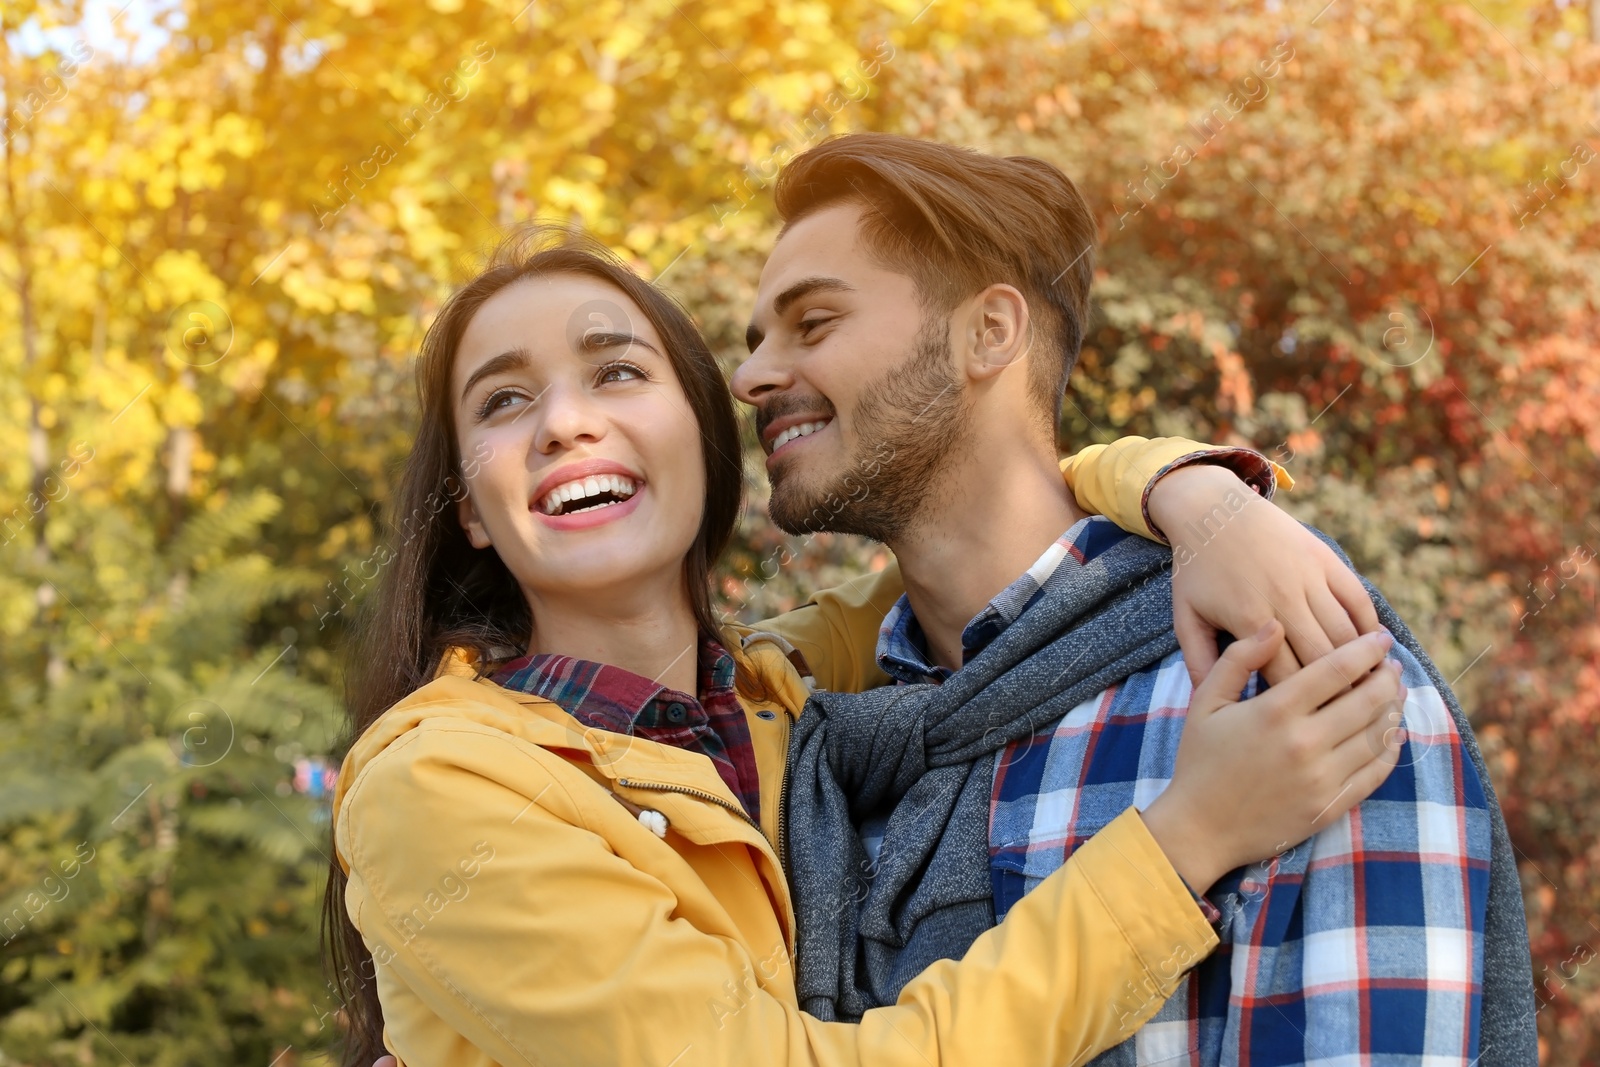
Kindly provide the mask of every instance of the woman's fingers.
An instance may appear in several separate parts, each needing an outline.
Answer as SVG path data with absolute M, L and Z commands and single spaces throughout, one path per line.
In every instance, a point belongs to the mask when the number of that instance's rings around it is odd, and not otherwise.
M 1353 689 L 1319 711 L 1316 720 L 1324 743 L 1337 752 L 1347 746 L 1361 749 L 1369 759 L 1382 750 L 1387 732 L 1399 726 L 1405 691 L 1400 679 L 1399 665 L 1389 660 Z M 1352 758 L 1345 770 L 1349 774 L 1359 762 Z
M 1378 632 L 1358 639 L 1335 649 L 1327 655 L 1306 666 L 1286 680 L 1269 690 L 1268 697 L 1275 697 L 1274 703 L 1282 709 L 1306 712 L 1322 707 L 1346 688 L 1359 685 L 1374 666 L 1380 663 L 1393 641 L 1386 632 Z
M 1293 651 L 1289 642 L 1284 640 L 1271 660 L 1261 671 L 1269 686 L 1275 686 L 1291 677 L 1301 669 L 1301 664 Z
M 1321 638 L 1328 643 L 1326 652 L 1346 644 L 1361 636 L 1361 632 L 1341 601 L 1327 588 L 1314 588 L 1309 595 L 1310 606 L 1319 626 Z
M 1203 619 L 1187 604 L 1174 603 L 1174 628 L 1190 679 L 1192 687 L 1197 691 L 1219 661 L 1217 630 Z
M 1305 575 L 1304 605 L 1287 630 L 1289 641 L 1301 664 L 1309 664 L 1359 636 L 1379 629 L 1375 610 L 1358 577 L 1341 563 L 1331 549 L 1316 541 L 1313 552 L 1322 557 L 1320 568 L 1312 567 Z
M 1403 693 L 1397 664 L 1391 662 L 1370 673 L 1361 683 L 1320 710 L 1313 721 L 1319 728 L 1319 742 L 1330 755 L 1314 776 L 1316 789 L 1327 796 L 1321 811 L 1313 820 L 1313 832 L 1322 829 L 1338 816 L 1370 796 L 1396 764 L 1404 736 L 1402 721 Z
M 1375 607 L 1361 579 L 1330 552 L 1331 563 L 1325 568 L 1329 589 L 1359 633 L 1368 634 L 1381 629 Z
M 1291 620 L 1286 620 L 1286 630 L 1288 642 L 1299 662 L 1304 665 L 1308 665 L 1331 652 L 1337 643 L 1329 640 L 1329 635 L 1324 633 L 1325 622 L 1316 611 L 1314 594 L 1309 589 L 1304 592 L 1304 601 L 1298 604 Z
M 1191 719 L 1209 714 L 1224 706 L 1238 701 L 1251 673 L 1264 667 L 1283 646 L 1282 627 L 1273 619 L 1249 637 L 1237 640 L 1224 652 L 1191 697 L 1189 714 Z
M 1393 723 L 1386 714 L 1375 725 L 1377 732 L 1366 731 L 1346 742 L 1347 750 L 1342 753 L 1353 763 L 1354 767 L 1327 807 L 1312 823 L 1313 832 L 1320 831 L 1341 815 L 1369 797 L 1382 785 L 1397 765 L 1404 746 L 1403 731 L 1395 732 L 1399 717 L 1397 712 Z
M 1403 742 L 1390 744 L 1352 776 L 1349 783 L 1357 803 L 1368 798 L 1382 785 L 1397 766 L 1404 748 Z

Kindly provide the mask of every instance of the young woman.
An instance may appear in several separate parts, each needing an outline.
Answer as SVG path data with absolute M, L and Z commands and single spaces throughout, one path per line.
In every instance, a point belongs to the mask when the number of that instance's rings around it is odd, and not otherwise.
M 1357 639 L 1258 698 L 1233 704 L 1249 671 L 1264 666 L 1283 641 L 1276 627 L 1236 643 L 1195 698 L 1174 782 L 1145 812 L 1127 811 L 956 960 L 929 967 L 892 1006 L 867 1012 L 859 1023 L 821 1022 L 799 1011 L 792 982 L 792 907 L 777 853 L 785 738 L 808 693 L 784 639 L 717 619 L 708 576 L 740 513 L 741 450 L 729 392 L 704 341 L 678 306 L 603 253 L 566 245 L 505 253 L 448 301 L 425 338 L 419 377 L 423 419 L 401 483 L 394 549 L 349 674 L 353 743 L 339 776 L 327 914 L 350 1030 L 345 1062 L 364 1066 L 387 1051 L 418 1067 L 470 1064 L 915 1064 L 1079 1062 L 1131 1034 L 1216 941 L 1194 897 L 1230 868 L 1265 857 L 1369 795 L 1393 760 L 1382 746 L 1337 743 L 1380 735 L 1398 676 L 1382 669 L 1383 636 Z M 1303 787 L 1306 775 L 1353 784 L 1329 810 Z M 863 676 L 857 665 L 811 664 L 826 678 Z M 852 611 L 847 599 L 821 597 L 816 613 Z M 871 646 L 844 652 L 870 664 Z

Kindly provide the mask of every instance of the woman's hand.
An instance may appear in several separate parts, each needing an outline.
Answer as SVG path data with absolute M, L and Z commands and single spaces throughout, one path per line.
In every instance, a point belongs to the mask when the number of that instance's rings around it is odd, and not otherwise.
M 1262 672 L 1273 686 L 1356 637 L 1379 630 L 1376 612 L 1358 577 L 1322 541 L 1280 509 L 1262 500 L 1232 472 L 1216 466 L 1194 465 L 1166 474 L 1151 491 L 1149 517 L 1173 545 L 1174 626 L 1193 684 L 1198 687 L 1218 661 L 1217 635 L 1220 630 L 1239 636 L 1256 632 L 1274 618 L 1284 627 L 1288 640 Z
M 1234 642 L 1193 695 L 1169 787 L 1142 813 L 1147 826 L 1182 878 L 1199 894 L 1230 870 L 1275 855 L 1327 826 L 1376 790 L 1395 765 L 1404 739 L 1399 712 L 1405 698 L 1398 663 L 1384 659 L 1393 639 L 1384 631 L 1356 638 L 1255 698 L 1238 700 L 1251 672 L 1270 662 L 1283 646 L 1283 628 L 1274 620 L 1250 637 Z

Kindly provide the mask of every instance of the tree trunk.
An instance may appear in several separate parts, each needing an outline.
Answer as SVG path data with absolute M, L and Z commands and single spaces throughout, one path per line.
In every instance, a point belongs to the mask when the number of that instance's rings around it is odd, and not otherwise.
M 23 354 L 22 378 L 27 389 L 38 361 L 37 326 L 33 295 L 31 249 L 21 207 L 17 197 L 15 172 L 17 137 L 8 133 L 0 150 L 0 177 L 3 181 L 10 224 L 10 237 L 17 266 L 15 282 L 19 307 L 19 323 Z M 27 451 L 30 473 L 30 507 L 35 538 L 33 560 L 41 572 L 52 562 L 46 532 L 50 499 L 46 491 L 51 465 L 49 439 L 42 418 L 42 405 L 37 395 L 29 393 Z M 45 642 L 45 673 L 48 684 L 57 685 L 65 678 L 65 664 L 52 644 Z M 44 579 L 36 590 L 41 632 L 45 632 L 46 617 L 55 601 L 55 589 Z M 0 97 L 9 102 L 14 100 L 13 86 L 17 80 L 8 62 L 0 67 Z M 10 27 L 0 22 L 0 41 L 8 41 Z

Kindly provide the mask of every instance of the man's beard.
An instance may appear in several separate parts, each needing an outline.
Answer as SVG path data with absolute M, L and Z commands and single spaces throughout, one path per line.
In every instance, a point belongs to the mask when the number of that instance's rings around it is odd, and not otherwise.
M 947 323 L 936 315 L 923 321 L 908 357 L 863 390 L 854 416 L 859 440 L 847 467 L 817 486 L 804 485 L 781 466 L 773 473 L 769 510 L 774 523 L 791 536 L 824 531 L 862 535 L 883 543 L 898 539 L 920 519 L 941 496 L 940 478 L 951 456 L 970 440 L 970 415 L 953 363 Z M 767 421 L 783 414 L 769 412 Z

